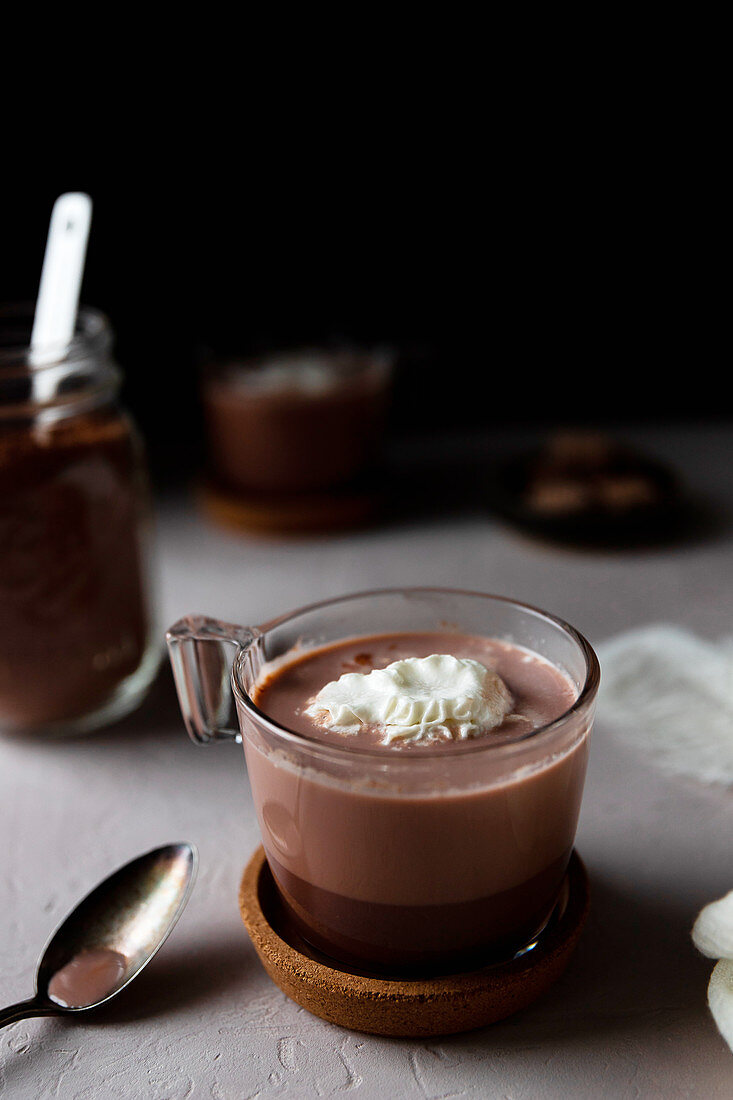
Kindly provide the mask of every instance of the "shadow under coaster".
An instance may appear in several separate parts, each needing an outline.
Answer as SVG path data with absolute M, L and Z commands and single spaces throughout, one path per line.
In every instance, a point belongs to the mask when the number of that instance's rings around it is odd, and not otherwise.
M 273 981 L 292 1001 L 324 1020 L 357 1031 L 393 1037 L 418 1037 L 449 1034 L 483 1027 L 520 1011 L 541 996 L 562 974 L 576 946 L 589 910 L 588 878 L 580 857 L 573 851 L 555 911 L 532 949 L 507 963 L 481 967 L 473 971 L 432 978 L 388 979 L 339 969 L 310 947 L 295 931 L 282 904 L 261 846 L 251 858 L 240 883 L 239 904 L 243 921 L 263 966 Z

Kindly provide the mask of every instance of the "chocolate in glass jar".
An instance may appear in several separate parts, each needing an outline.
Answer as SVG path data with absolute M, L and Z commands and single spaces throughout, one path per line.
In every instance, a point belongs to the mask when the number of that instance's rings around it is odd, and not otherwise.
M 56 361 L 37 369 L 29 365 L 27 343 L 32 318 L 29 311 L 5 309 L 0 316 L 2 339 L 0 346 L 0 730 L 6 732 L 75 733 L 98 727 L 130 711 L 141 701 L 156 671 L 159 652 L 152 633 L 145 548 L 147 533 L 147 487 L 142 447 L 133 423 L 117 403 L 120 375 L 110 356 L 111 333 L 105 317 L 91 310 L 80 310 L 76 336 Z

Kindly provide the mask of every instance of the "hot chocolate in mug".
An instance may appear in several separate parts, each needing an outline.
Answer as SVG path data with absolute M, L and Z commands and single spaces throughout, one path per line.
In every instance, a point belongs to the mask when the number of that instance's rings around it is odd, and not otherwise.
M 338 963 L 382 974 L 433 973 L 511 959 L 533 947 L 556 907 L 574 843 L 600 673 L 594 650 L 577 630 L 550 614 L 505 597 L 447 589 L 411 588 L 360 593 L 311 605 L 257 627 L 234 626 L 200 616 L 187 616 L 169 629 L 167 640 L 183 717 L 194 741 L 242 740 L 264 851 L 281 898 L 305 941 Z M 474 658 L 485 650 L 510 689 L 516 711 L 498 729 L 459 739 L 395 740 L 377 745 L 342 730 L 323 733 L 304 713 L 316 692 L 343 673 L 365 674 L 394 660 L 440 654 Z

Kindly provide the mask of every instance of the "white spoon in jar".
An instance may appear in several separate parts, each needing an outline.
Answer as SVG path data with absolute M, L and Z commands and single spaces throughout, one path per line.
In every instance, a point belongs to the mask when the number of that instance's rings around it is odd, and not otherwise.
M 36 403 L 45 404 L 55 396 L 56 381 L 49 367 L 63 359 L 74 334 L 85 263 L 92 208 L 90 196 L 80 192 L 70 192 L 61 195 L 54 203 L 50 221 L 32 329 L 28 362 L 33 371 L 33 396 Z

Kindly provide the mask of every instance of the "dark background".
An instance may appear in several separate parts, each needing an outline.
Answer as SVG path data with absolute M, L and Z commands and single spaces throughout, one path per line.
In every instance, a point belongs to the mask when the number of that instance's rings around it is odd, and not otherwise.
M 64 190 L 86 190 L 95 202 L 82 301 L 107 312 L 116 333 L 116 355 L 125 372 L 125 400 L 139 421 L 158 468 L 170 468 L 199 445 L 198 369 L 206 350 L 248 353 L 264 348 L 344 340 L 392 347 L 398 355 L 398 377 L 390 431 L 415 435 L 490 431 L 493 427 L 579 425 L 728 417 L 730 404 L 710 381 L 723 363 L 709 329 L 718 304 L 698 254 L 658 191 L 610 177 L 602 185 L 578 177 L 575 188 L 544 186 L 533 176 L 497 188 L 484 176 L 469 187 L 443 184 L 429 173 L 400 181 L 384 170 L 355 174 L 353 167 L 312 178 L 308 168 L 250 178 L 243 172 L 217 172 L 213 163 L 210 179 L 186 185 L 186 177 L 123 187 L 110 176 L 63 174 L 12 195 L 14 215 L 6 229 L 0 295 L 4 301 L 35 299 L 52 202 Z

